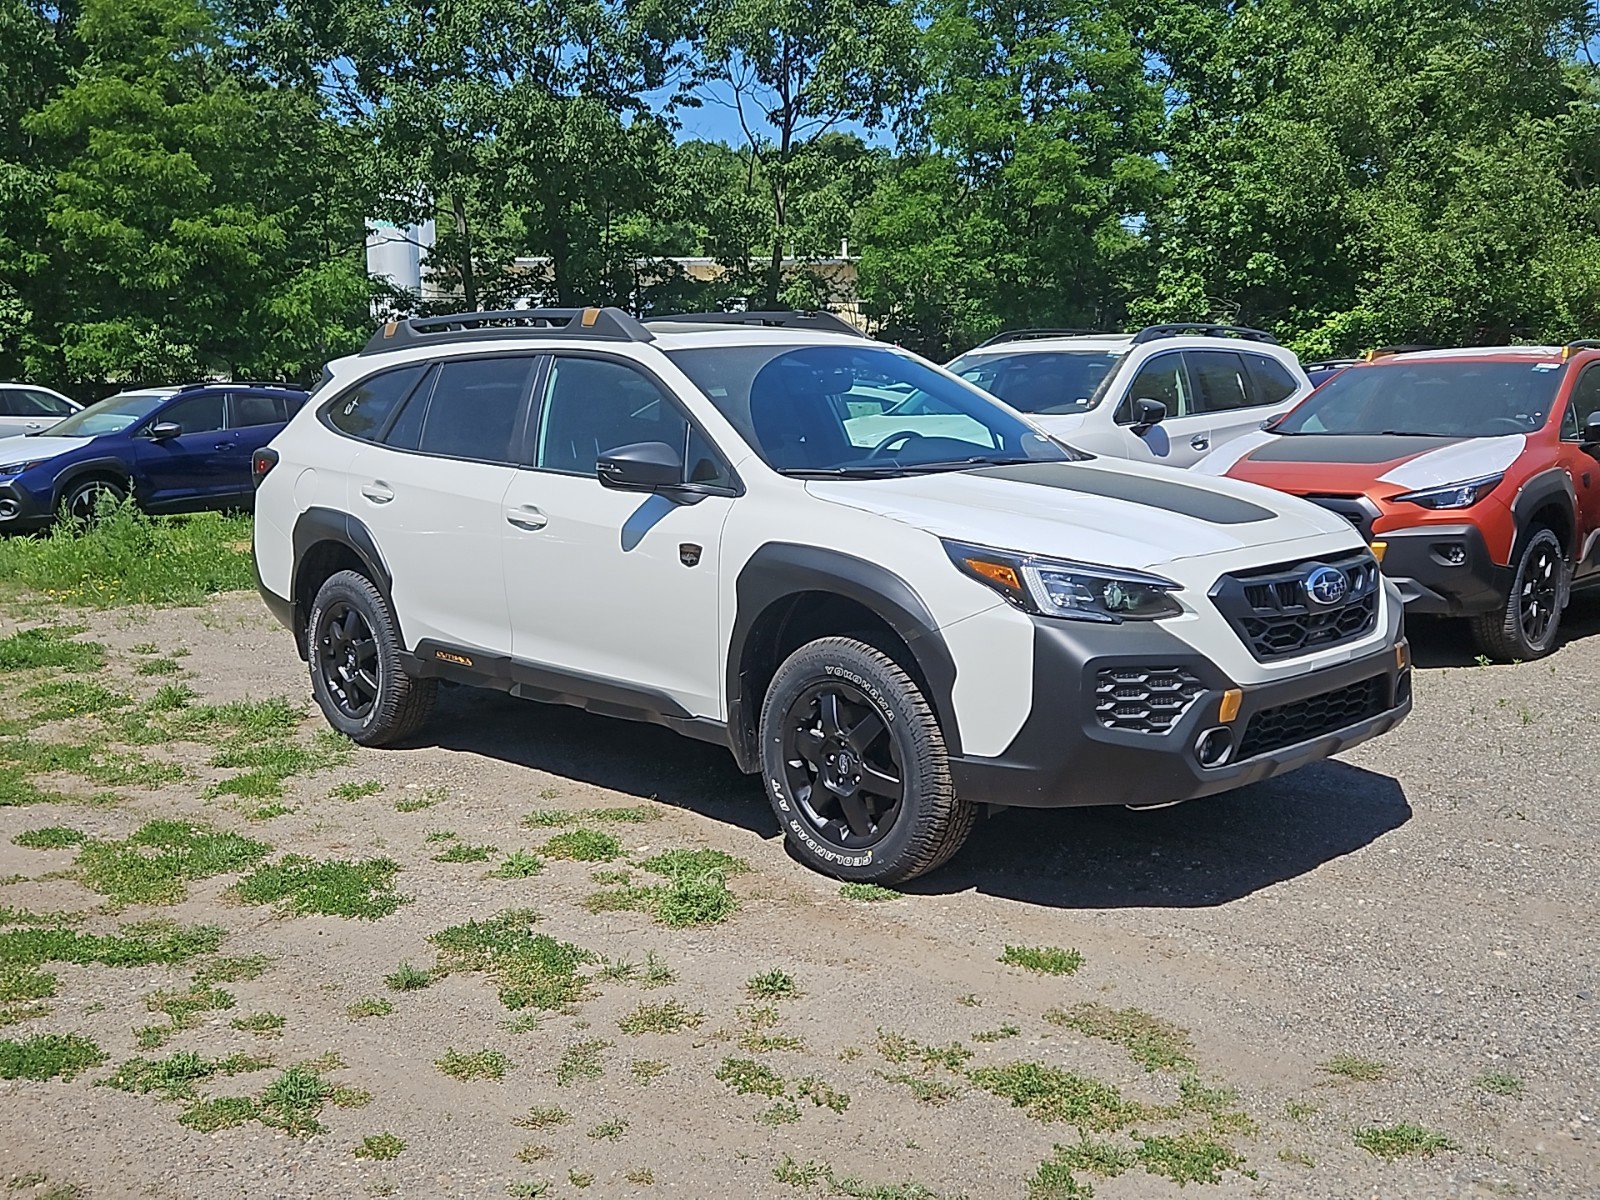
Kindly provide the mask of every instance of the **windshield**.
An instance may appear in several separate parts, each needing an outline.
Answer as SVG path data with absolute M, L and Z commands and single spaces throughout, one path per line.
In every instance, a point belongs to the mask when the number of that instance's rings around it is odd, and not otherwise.
M 669 355 L 774 469 L 787 474 L 889 475 L 1000 462 L 1071 459 L 1073 455 L 979 392 L 912 356 L 865 344 L 715 348 L 669 351 Z
M 1098 403 L 1097 391 L 1118 360 L 1118 355 L 1104 352 L 1079 351 L 1075 352 L 1026 352 L 1010 354 L 968 354 L 949 363 L 948 369 L 996 396 L 1019 411 L 1042 415 L 1085 413 Z
M 106 398 L 86 408 L 43 431 L 44 435 L 89 438 L 122 431 L 149 414 L 169 397 L 166 393 L 142 392 L 129 392 Z
M 1439 360 L 1346 369 L 1326 381 L 1272 430 L 1276 433 L 1338 435 L 1405 434 L 1454 438 L 1488 437 L 1531 432 L 1544 425 L 1561 377 L 1561 369 L 1552 363 L 1506 362 L 1461 359 Z

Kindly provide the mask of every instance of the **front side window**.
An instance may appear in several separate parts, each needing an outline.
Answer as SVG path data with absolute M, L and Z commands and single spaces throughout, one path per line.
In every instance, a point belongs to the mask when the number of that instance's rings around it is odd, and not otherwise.
M 1364 435 L 1405 434 L 1446 438 L 1487 437 L 1529 433 L 1545 425 L 1562 375 L 1556 364 L 1465 359 L 1437 359 L 1350 368 L 1328 380 L 1273 428 L 1274 433 L 1290 435 Z
M 878 345 L 749 346 L 675 350 L 667 353 L 772 468 L 788 474 L 886 475 L 1005 462 L 1069 459 L 1072 455 L 979 390 L 911 356 L 880 346 Z
M 1040 415 L 1060 415 L 1086 412 L 1098 403 L 1100 386 L 1117 362 L 1118 355 L 1098 351 L 1064 352 L 1035 352 L 1007 354 L 978 354 L 962 356 L 949 364 L 949 369 L 1020 411 Z
M 662 442 L 684 452 L 689 427 L 686 417 L 655 383 L 634 369 L 608 360 L 559 356 L 552 361 L 543 402 L 535 463 L 539 469 L 594 476 L 598 457 L 619 447 L 644 442 Z
M 1573 391 L 1565 416 L 1562 432 L 1563 439 L 1580 441 L 1582 432 L 1588 421 L 1600 411 L 1600 363 L 1588 368 L 1580 378 Z
M 58 397 L 45 392 L 28 389 L 7 389 L 0 392 L 0 414 L 21 417 L 65 417 L 72 412 L 71 406 Z
M 169 398 L 169 393 L 153 392 L 129 392 L 106 398 L 73 414 L 50 429 L 51 436 L 89 438 L 121 432 L 147 416 Z
M 500 463 L 513 461 L 513 439 L 517 432 L 525 395 L 536 360 L 530 356 L 445 361 L 441 366 L 421 420 L 416 448 L 427 454 Z M 419 395 L 407 407 L 406 417 L 423 397 Z
M 1136 401 L 1147 399 L 1157 401 L 1165 405 L 1167 417 L 1191 416 L 1196 410 L 1190 395 L 1189 386 L 1180 353 L 1168 353 L 1151 358 L 1138 370 L 1130 384 L 1126 399 L 1119 408 L 1116 419 L 1119 424 L 1133 424 Z
M 224 394 L 219 392 L 186 398 L 176 402 L 157 417 L 158 423 L 174 423 L 180 426 L 182 435 L 221 431 L 224 427 Z

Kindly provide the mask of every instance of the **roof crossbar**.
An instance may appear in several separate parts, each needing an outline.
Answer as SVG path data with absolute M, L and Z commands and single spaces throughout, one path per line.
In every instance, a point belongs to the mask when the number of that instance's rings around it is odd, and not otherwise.
M 532 338 L 579 338 L 613 341 L 648 342 L 654 337 L 635 317 L 616 307 L 495 310 L 398 319 L 385 323 L 371 338 L 361 353 L 370 355 L 412 345 L 466 341 Z
M 1133 344 L 1140 344 L 1165 338 L 1183 336 L 1230 337 L 1278 345 L 1277 337 L 1268 332 L 1247 327 L 1205 322 L 1151 325 L 1133 334 Z
M 975 349 L 1011 342 L 1060 337 L 1095 336 L 1122 336 L 1107 331 L 1084 328 L 1069 327 L 1067 328 L 1029 328 L 1003 331 L 981 343 Z
M 742 325 L 846 334 L 859 337 L 865 336 L 860 330 L 835 314 L 823 311 L 782 310 L 752 311 L 739 312 L 709 312 L 661 315 L 647 319 L 646 324 L 671 323 L 729 325 Z

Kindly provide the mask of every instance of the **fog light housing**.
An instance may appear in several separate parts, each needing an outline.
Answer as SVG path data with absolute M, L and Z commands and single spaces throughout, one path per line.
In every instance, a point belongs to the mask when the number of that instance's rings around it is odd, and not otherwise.
M 1195 755 L 1202 768 L 1214 768 L 1225 764 L 1233 751 L 1233 734 L 1230 728 L 1219 726 L 1202 733 L 1195 743 Z
M 1443 564 L 1451 566 L 1459 566 L 1465 564 L 1468 556 L 1466 546 L 1460 542 L 1447 542 L 1445 543 L 1436 543 L 1433 548 L 1434 554 Z

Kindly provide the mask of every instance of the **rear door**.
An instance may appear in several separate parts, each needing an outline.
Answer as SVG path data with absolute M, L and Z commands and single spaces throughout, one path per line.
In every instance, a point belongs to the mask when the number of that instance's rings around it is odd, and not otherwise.
M 1298 383 L 1282 365 L 1267 356 L 1231 350 L 1190 349 L 1184 352 L 1195 387 L 1197 404 L 1209 423 L 1211 448 L 1215 448 L 1253 431 L 1297 390 Z
M 142 507 L 156 511 L 189 511 L 222 506 L 234 493 L 232 458 L 235 438 L 226 428 L 224 392 L 218 390 L 174 399 L 143 422 L 135 440 L 136 490 Z M 149 436 L 151 427 L 164 423 L 177 424 L 181 431 L 178 436 L 159 440 Z
M 24 387 L 0 388 L 0 437 L 40 432 L 76 411 L 73 406 L 62 398 L 46 391 Z
M 233 483 L 232 496 L 235 502 L 246 505 L 251 504 L 253 489 L 250 472 L 251 459 L 255 451 L 265 446 L 283 429 L 288 417 L 286 394 L 261 391 L 230 392 L 227 402 L 227 426 L 233 440 L 228 455 L 228 466 Z
M 1171 350 L 1154 355 L 1136 368 L 1114 414 L 1114 420 L 1121 434 L 1120 445 L 1124 457 L 1178 467 L 1190 466 L 1210 449 L 1211 439 L 1209 420 L 1197 403 L 1194 386 L 1185 367 L 1183 351 Z M 1163 421 L 1142 432 L 1135 432 L 1134 424 L 1137 402 L 1142 399 L 1156 400 L 1166 407 L 1167 415 Z M 1099 450 L 1100 445 L 1083 442 L 1086 449 Z

